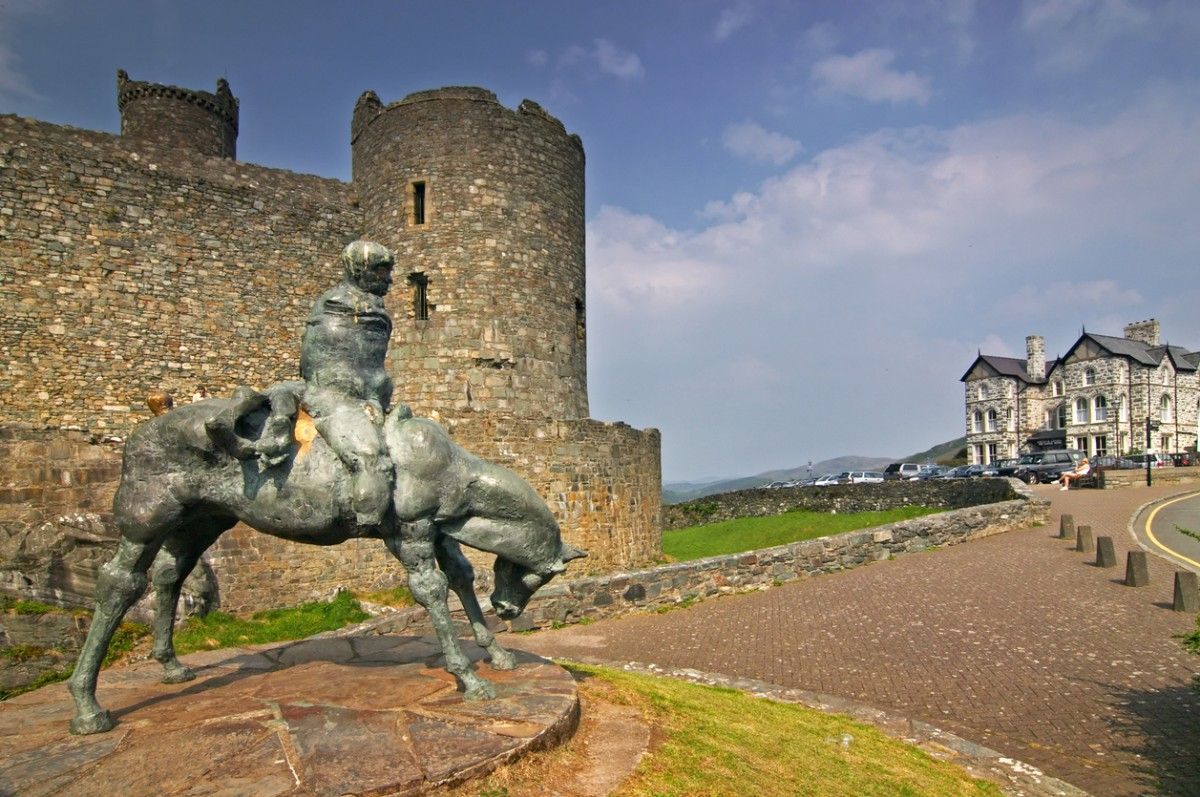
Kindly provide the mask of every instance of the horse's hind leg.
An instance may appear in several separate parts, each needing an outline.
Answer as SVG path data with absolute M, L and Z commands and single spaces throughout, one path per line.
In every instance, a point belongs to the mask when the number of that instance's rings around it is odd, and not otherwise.
M 68 686 L 76 707 L 76 715 L 70 726 L 71 733 L 87 734 L 108 731 L 116 724 L 109 713 L 100 707 L 95 698 L 96 683 L 100 667 L 114 633 L 127 611 L 143 594 L 147 585 L 146 572 L 158 550 L 161 541 L 137 542 L 122 538 L 113 558 L 100 569 L 96 589 L 96 607 L 88 633 Z
M 442 534 L 438 538 L 435 552 L 439 567 L 446 575 L 450 587 L 460 599 L 471 625 L 477 643 L 488 652 L 491 664 L 495 669 L 510 670 L 516 668 L 516 660 L 512 653 L 500 645 L 486 623 L 474 589 L 474 571 L 472 565 L 462 552 L 458 542 Z
M 183 584 L 198 562 L 202 554 L 222 533 L 233 525 L 236 521 L 207 517 L 196 521 L 174 532 L 164 542 L 151 570 L 150 580 L 155 590 L 155 612 L 152 626 L 154 638 L 153 657 L 165 668 L 163 683 L 178 683 L 193 680 L 195 673 L 178 660 L 173 645 L 173 632 L 178 603 Z
M 446 669 L 463 683 L 466 699 L 486 699 L 495 697 L 495 691 L 491 684 L 477 674 L 459 645 L 453 627 L 447 603 L 447 578 L 438 568 L 435 561 L 434 539 L 435 531 L 431 520 L 423 520 L 412 523 L 399 523 L 397 532 L 384 538 L 390 551 L 401 560 L 407 570 L 409 587 L 414 597 L 428 612 L 446 660 Z

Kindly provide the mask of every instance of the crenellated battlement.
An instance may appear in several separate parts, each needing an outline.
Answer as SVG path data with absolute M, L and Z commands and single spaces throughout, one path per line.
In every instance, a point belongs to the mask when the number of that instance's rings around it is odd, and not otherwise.
M 234 159 L 239 119 L 239 103 L 224 78 L 218 79 L 215 93 L 162 84 L 131 80 L 126 70 L 117 70 L 117 102 L 121 115 L 121 134 L 127 137 L 151 141 L 169 147 L 178 147 Z

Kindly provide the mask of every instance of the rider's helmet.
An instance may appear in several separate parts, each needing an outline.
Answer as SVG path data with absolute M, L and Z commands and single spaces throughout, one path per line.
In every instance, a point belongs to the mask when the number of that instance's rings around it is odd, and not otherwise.
M 391 284 L 391 270 L 394 265 L 394 255 L 385 247 L 372 241 L 357 240 L 347 245 L 341 256 L 346 278 L 366 291 L 382 296 L 386 293 Z

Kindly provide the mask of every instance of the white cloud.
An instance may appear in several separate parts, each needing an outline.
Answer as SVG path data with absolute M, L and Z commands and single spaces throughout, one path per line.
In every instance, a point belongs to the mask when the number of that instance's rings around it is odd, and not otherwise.
M 998 300 L 995 307 L 998 312 L 1012 317 L 1038 319 L 1056 313 L 1083 319 L 1095 318 L 1097 313 L 1113 308 L 1132 308 L 1143 303 L 1145 299 L 1136 288 L 1123 287 L 1114 279 L 1075 281 L 1056 280 L 1042 285 L 1025 285 L 1017 291 Z
M 780 133 L 768 131 L 755 122 L 747 121 L 727 126 L 722 138 L 725 148 L 738 157 L 757 162 L 773 163 L 778 166 L 788 163 L 802 148 L 800 142 Z
M 871 453 L 903 455 L 925 443 L 959 435 L 962 397 L 957 381 L 981 345 L 985 353 L 1023 356 L 1025 335 L 1043 334 L 1049 353 L 1071 345 L 1083 324 L 1091 331 L 1120 335 L 1123 322 L 1154 315 L 1172 340 L 1195 347 L 1200 335 L 1192 304 L 1172 302 L 1193 279 L 1200 234 L 1193 212 L 1200 203 L 1200 97 L 1177 91 L 1146 96 L 1120 113 L 1085 126 L 1051 115 L 1016 115 L 953 127 L 880 131 L 810 156 L 752 190 L 709 204 L 693 229 L 675 229 L 647 216 L 605 207 L 588 229 L 592 404 L 603 416 L 609 385 L 638 385 L 638 422 L 663 428 L 665 473 L 716 472 L 728 461 L 742 469 L 795 464 L 815 454 L 846 453 L 850 445 Z M 727 416 L 740 420 L 702 436 L 693 432 Z M 899 401 L 896 396 L 916 397 L 919 407 Z
M 640 59 L 635 53 L 623 49 L 607 39 L 597 38 L 590 49 L 575 44 L 568 47 L 560 60 L 562 66 L 574 66 L 586 63 L 594 66 L 602 73 L 611 75 L 623 80 L 634 80 L 644 76 L 644 69 Z
M 725 41 L 734 33 L 750 22 L 753 16 L 752 10 L 749 4 L 744 1 L 730 7 L 723 9 L 720 14 L 713 32 L 714 39 L 719 42 Z
M 541 49 L 531 49 L 526 54 L 526 62 L 532 66 L 539 68 L 544 67 L 548 62 L 548 55 L 546 51 Z
M 1041 50 L 1040 66 L 1076 72 L 1100 58 L 1117 39 L 1146 33 L 1153 21 L 1153 15 L 1130 0 L 1029 0 L 1025 6 L 1022 18 L 1023 26 L 1039 45 Z
M 813 25 L 806 30 L 801 37 L 801 46 L 802 50 L 813 56 L 825 56 L 832 52 L 838 44 L 839 37 L 835 28 L 831 23 L 824 22 Z
M 864 50 L 851 56 L 839 55 L 830 56 L 813 65 L 811 75 L 821 93 L 829 95 L 845 95 L 875 102 L 889 102 L 895 104 L 910 102 L 925 104 L 932 96 L 929 78 L 920 76 L 913 72 L 900 72 L 890 67 L 896 54 L 888 49 L 877 48 Z

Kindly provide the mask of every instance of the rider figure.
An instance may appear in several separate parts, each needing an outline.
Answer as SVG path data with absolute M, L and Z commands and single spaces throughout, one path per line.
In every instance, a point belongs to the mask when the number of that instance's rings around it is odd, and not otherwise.
M 305 385 L 303 404 L 314 420 L 318 431 L 351 472 L 351 504 L 360 525 L 379 525 L 390 499 L 392 469 L 381 434 L 382 419 L 391 406 L 393 383 L 383 368 L 393 323 L 382 301 L 392 283 L 393 254 L 378 243 L 359 240 L 347 245 L 341 256 L 345 278 L 316 301 L 308 318 L 301 346 L 300 372 Z

